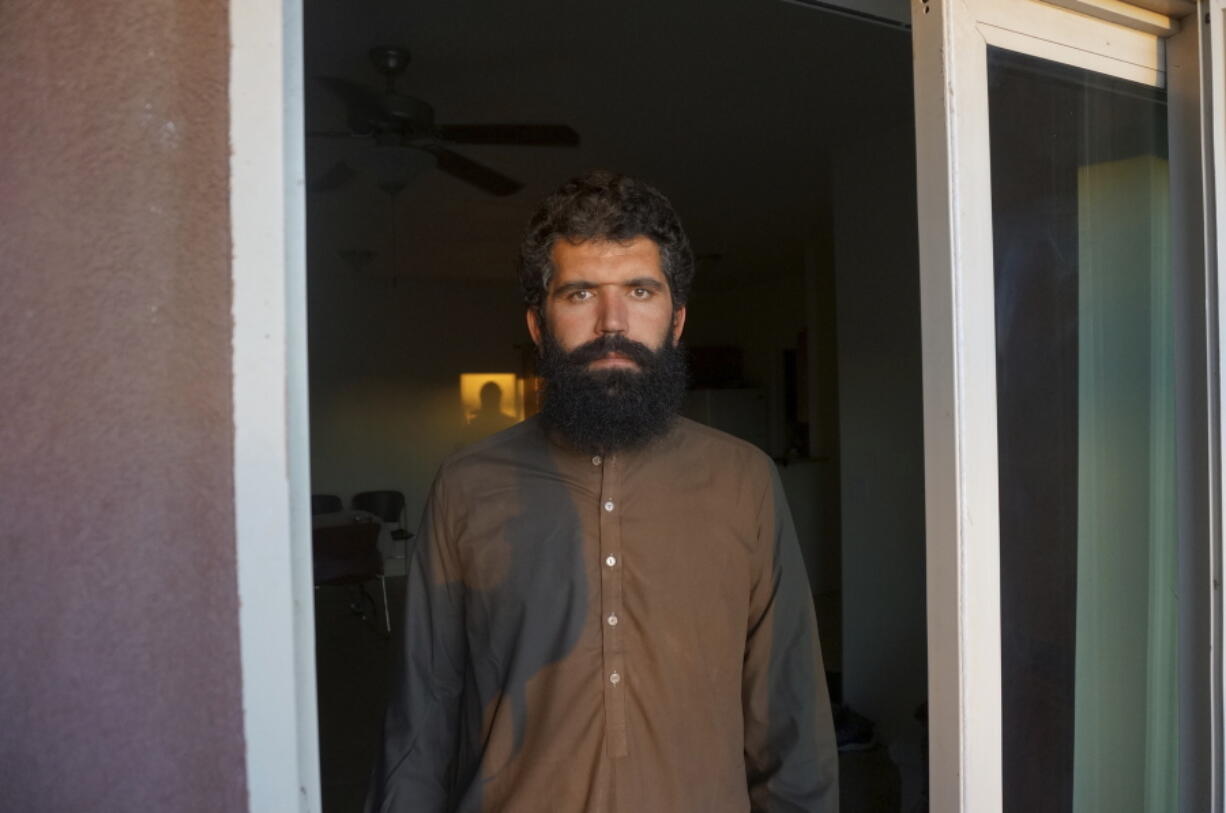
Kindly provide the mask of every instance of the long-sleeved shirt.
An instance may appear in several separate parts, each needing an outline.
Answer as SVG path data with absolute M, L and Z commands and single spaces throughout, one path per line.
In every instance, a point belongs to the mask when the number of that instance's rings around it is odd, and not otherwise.
M 368 811 L 692 813 L 837 810 L 837 755 L 811 596 L 791 517 L 773 463 L 754 446 L 683 418 L 664 437 L 639 450 L 600 457 L 579 453 L 531 419 L 459 452 L 443 464 L 432 488 L 409 569 L 402 657 L 387 711 L 384 746 L 368 800 Z

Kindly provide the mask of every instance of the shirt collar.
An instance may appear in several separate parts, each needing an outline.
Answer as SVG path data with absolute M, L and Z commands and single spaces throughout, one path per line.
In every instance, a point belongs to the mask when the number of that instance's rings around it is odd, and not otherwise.
M 648 459 L 667 451 L 678 444 L 681 424 L 685 420 L 679 415 L 675 415 L 668 430 L 664 435 L 654 438 L 644 446 L 627 450 L 620 450 L 606 454 L 579 450 L 561 433 L 544 425 L 538 415 L 531 418 L 538 426 L 550 445 L 561 459 L 571 462 L 591 464 L 592 459 L 598 456 L 604 459 L 616 459 L 628 465 L 640 460 Z

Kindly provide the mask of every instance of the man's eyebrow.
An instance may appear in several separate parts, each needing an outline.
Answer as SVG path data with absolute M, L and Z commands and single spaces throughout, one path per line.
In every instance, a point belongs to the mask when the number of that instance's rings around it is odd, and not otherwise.
M 575 291 L 592 289 L 598 287 L 595 283 L 583 280 L 576 280 L 559 285 L 553 292 L 553 296 L 562 296 Z
M 601 287 L 597 283 L 585 280 L 574 280 L 558 286 L 551 295 L 557 297 L 563 297 L 573 292 L 581 290 L 589 290 Z M 663 291 L 667 288 L 664 283 L 652 277 L 637 277 L 622 283 L 615 283 L 627 288 L 646 288 L 658 292 Z

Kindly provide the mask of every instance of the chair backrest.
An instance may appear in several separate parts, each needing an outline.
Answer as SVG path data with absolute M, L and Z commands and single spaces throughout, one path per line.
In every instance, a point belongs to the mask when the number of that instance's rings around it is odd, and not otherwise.
M 346 524 L 317 526 L 313 530 L 313 560 L 315 584 L 344 584 L 364 581 L 375 578 L 383 572 L 382 558 L 377 546 L 380 524 L 370 519 Z
M 313 516 L 322 514 L 333 513 L 343 510 L 343 503 L 340 497 L 336 495 L 326 494 L 311 494 L 311 511 Z
M 394 490 L 365 491 L 354 495 L 351 502 L 352 508 L 369 512 L 376 515 L 384 522 L 400 523 L 405 506 L 405 497 L 401 492 Z

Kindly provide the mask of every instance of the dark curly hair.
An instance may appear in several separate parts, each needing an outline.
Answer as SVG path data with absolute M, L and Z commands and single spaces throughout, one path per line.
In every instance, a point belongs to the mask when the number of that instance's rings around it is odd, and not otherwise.
M 607 170 L 594 170 L 568 181 L 546 198 L 530 220 L 520 251 L 520 276 L 526 305 L 537 310 L 542 306 L 554 268 L 550 257 L 557 237 L 576 242 L 596 239 L 623 242 L 642 236 L 650 237 L 659 247 L 663 272 L 669 286 L 674 308 L 678 309 L 686 303 L 694 273 L 694 260 L 688 239 L 670 202 L 659 190 L 644 181 Z

